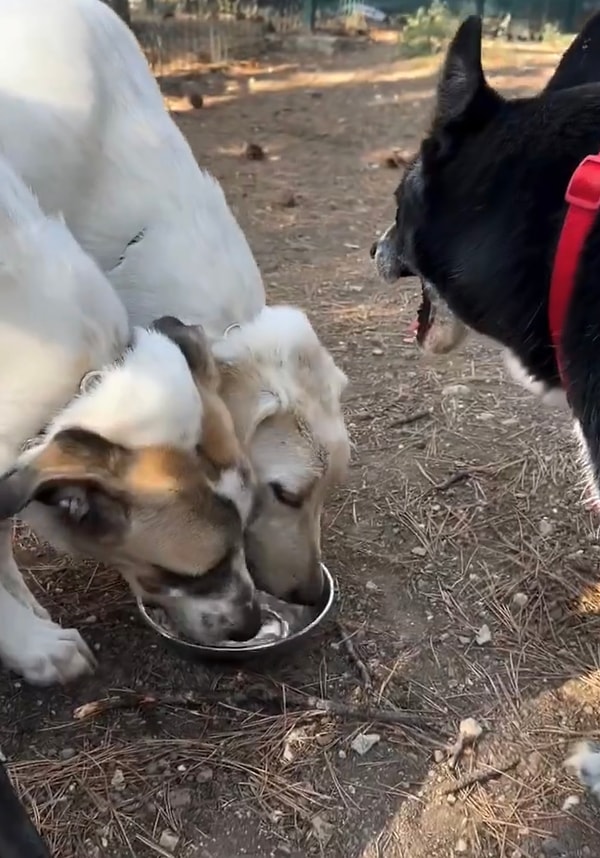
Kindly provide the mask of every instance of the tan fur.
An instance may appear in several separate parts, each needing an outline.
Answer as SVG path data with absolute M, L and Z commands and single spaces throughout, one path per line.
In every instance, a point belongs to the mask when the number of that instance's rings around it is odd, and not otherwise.
M 320 564 L 320 518 L 323 504 L 333 487 L 344 479 L 349 459 L 349 446 L 341 417 L 339 401 L 345 379 L 327 354 L 319 353 L 315 367 L 308 360 L 297 366 L 298 382 L 293 403 L 280 398 L 271 413 L 257 415 L 255 403 L 261 399 L 261 381 L 254 365 L 250 363 L 221 368 L 221 394 L 231 412 L 238 437 L 243 439 L 255 472 L 260 515 L 251 521 L 246 532 L 246 557 L 257 586 L 283 598 L 293 595 L 309 602 L 318 600 L 322 586 L 322 574 Z M 277 501 L 268 485 L 268 472 L 263 470 L 263 462 L 269 467 L 278 451 L 284 451 L 289 465 L 286 473 L 297 471 L 299 477 L 298 500 L 302 503 L 298 509 L 287 508 Z M 328 374 L 339 383 L 339 388 L 332 386 L 329 396 L 323 396 L 323 380 Z M 328 358 L 332 366 L 320 367 L 323 357 Z M 333 437 L 327 433 L 333 422 L 336 431 Z M 315 383 L 315 374 L 319 374 L 319 387 Z M 331 418 L 340 415 L 337 423 Z
M 51 543 L 71 554 L 93 557 L 120 570 L 136 594 L 162 604 L 183 633 L 199 640 L 216 642 L 232 634 L 255 635 L 261 620 L 254 588 L 244 559 L 243 528 L 252 505 L 253 480 L 250 466 L 236 436 L 232 418 L 216 390 L 219 376 L 202 330 L 168 318 L 157 322 L 153 337 L 173 339 L 185 358 L 199 395 L 199 410 L 190 417 L 189 431 L 182 442 L 123 444 L 110 439 L 111 423 L 106 420 L 106 434 L 100 434 L 83 403 L 78 411 L 85 417 L 81 425 L 64 420 L 48 427 L 46 435 L 22 453 L 16 468 L 0 479 L 0 520 L 23 512 L 28 523 Z M 82 398 L 102 395 L 102 376 Z

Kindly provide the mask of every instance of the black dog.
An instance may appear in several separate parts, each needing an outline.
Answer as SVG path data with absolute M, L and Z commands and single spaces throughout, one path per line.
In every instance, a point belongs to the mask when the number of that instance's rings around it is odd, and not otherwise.
M 564 196 L 582 159 L 600 152 L 600 16 L 591 19 L 563 57 L 550 82 L 538 96 L 506 100 L 486 83 L 481 64 L 481 21 L 475 17 L 468 18 L 459 29 L 449 49 L 439 83 L 432 127 L 396 192 L 397 219 L 372 249 L 380 273 L 388 282 L 410 273 L 419 275 L 425 285 L 419 323 L 421 341 L 426 341 L 431 322 L 428 303 L 441 300 L 460 321 L 504 345 L 533 387 L 543 392 L 564 390 L 587 452 L 597 496 L 600 484 L 600 216 L 600 159 L 585 166 L 586 202 L 569 207 Z M 571 189 L 579 197 L 582 174 Z
M 51 858 L 50 853 L 29 818 L 23 806 L 16 795 L 2 762 L 0 764 L 0 858 Z

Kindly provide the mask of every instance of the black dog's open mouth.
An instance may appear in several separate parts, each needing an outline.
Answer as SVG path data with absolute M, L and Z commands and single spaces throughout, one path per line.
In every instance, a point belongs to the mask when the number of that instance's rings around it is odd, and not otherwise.
M 415 338 L 417 343 L 422 346 L 433 324 L 434 308 L 431 300 L 429 296 L 427 288 L 423 280 L 421 280 L 421 302 L 418 311 L 415 326 Z
M 464 324 L 450 309 L 434 288 L 421 279 L 421 300 L 416 319 L 411 328 L 417 344 L 427 352 L 435 354 L 446 354 L 453 350 L 466 337 L 467 329 Z

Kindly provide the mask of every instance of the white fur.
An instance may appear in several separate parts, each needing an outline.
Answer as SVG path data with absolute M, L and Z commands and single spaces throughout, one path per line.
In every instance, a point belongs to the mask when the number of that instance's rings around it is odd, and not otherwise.
M 134 37 L 111 10 L 97 0 L 0 0 L 0 116 L 0 149 L 37 194 L 45 211 L 61 212 L 77 240 L 96 259 L 122 297 L 134 324 L 146 325 L 166 311 L 188 323 L 202 323 L 208 332 L 220 335 L 230 323 L 251 319 L 265 303 L 262 279 L 244 235 L 229 208 L 218 181 L 199 168 L 186 141 L 164 108 L 161 94 Z M 143 230 L 143 238 L 126 251 L 127 244 Z
M 586 786 L 599 801 L 600 799 L 600 747 L 596 744 L 584 741 L 579 743 L 571 749 L 571 754 L 565 762 L 565 767 L 576 775 L 582 785 Z
M 111 287 L 92 260 L 84 254 L 60 219 L 45 217 L 32 194 L 5 161 L 0 158 L 0 474 L 12 467 L 24 442 L 42 428 L 76 392 L 83 373 L 117 357 L 129 337 L 125 311 Z M 70 679 L 90 668 L 94 659 L 76 630 L 65 631 L 51 621 L 27 589 L 12 556 L 10 523 L 0 525 L 0 659 L 37 684 Z
M 287 407 L 307 431 L 305 440 L 318 446 L 338 445 L 329 460 L 339 473 L 349 452 L 339 399 L 346 380 L 319 342 L 306 317 L 298 310 L 266 309 L 262 278 L 245 238 L 217 181 L 198 166 L 189 145 L 163 106 L 162 96 L 133 35 L 105 3 L 94 0 L 0 0 L 0 150 L 36 193 L 45 212 L 60 212 L 78 242 L 98 262 L 124 303 L 132 324 L 145 326 L 165 313 L 204 327 L 218 355 L 235 352 L 244 365 L 243 380 L 252 379 L 252 386 L 245 399 L 236 388 L 237 403 L 224 398 L 232 413 L 237 434 L 246 441 L 263 417 Z M 264 464 L 250 457 L 257 472 L 264 473 Z M 157 410 L 149 405 L 144 413 L 151 419 Z M 135 411 L 126 414 L 127 432 Z M 156 427 L 146 427 L 147 435 L 155 437 Z M 267 459 L 274 454 L 265 446 Z
M 192 450 L 201 434 L 202 402 L 184 357 L 178 346 L 158 331 L 134 330 L 131 343 L 125 310 L 105 276 L 79 246 L 61 219 L 46 216 L 29 190 L 4 160 L 0 159 L 0 474 L 36 455 L 59 430 L 77 425 L 130 448 L 163 444 Z M 64 630 L 51 621 L 26 586 L 12 556 L 10 522 L 0 523 L 0 659 L 35 684 L 69 680 L 92 667 L 94 659 L 76 630 Z M 46 428 L 38 443 L 26 443 Z M 80 379 L 85 375 L 87 379 L 80 393 Z
M 550 388 L 543 382 L 534 378 L 514 353 L 505 348 L 503 355 L 506 368 L 513 380 L 539 398 L 546 405 L 558 408 L 568 408 L 566 396 L 562 389 Z
M 98 433 L 114 443 L 133 448 L 158 445 L 169 445 L 190 450 L 194 449 L 201 435 L 202 415 L 202 401 L 182 352 L 170 339 L 156 331 L 137 328 L 134 332 L 132 345 L 116 363 L 94 374 L 94 382 L 86 387 L 84 393 L 73 399 L 51 422 L 45 435 L 47 441 L 63 429 L 75 426 Z M 31 458 L 40 451 L 35 447 L 30 447 L 24 455 Z
M 229 468 L 222 471 L 218 480 L 213 486 L 216 494 L 233 502 L 239 512 L 241 520 L 244 525 L 247 521 L 251 511 L 253 500 L 253 496 L 239 469 L 233 468 Z

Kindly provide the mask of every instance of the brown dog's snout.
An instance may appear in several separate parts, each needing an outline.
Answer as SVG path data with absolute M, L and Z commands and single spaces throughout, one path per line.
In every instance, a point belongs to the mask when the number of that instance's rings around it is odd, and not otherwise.
M 375 259 L 378 247 L 378 240 L 377 240 L 372 243 L 372 244 L 370 248 L 370 257 L 371 259 Z
M 296 587 L 285 597 L 286 601 L 296 604 L 310 606 L 318 605 L 323 595 L 325 580 L 321 568 L 320 563 L 318 563 L 314 573 L 304 582 Z
M 260 605 L 256 596 L 247 606 L 244 610 L 242 621 L 230 635 L 231 640 L 240 642 L 249 640 L 257 635 L 262 626 L 262 614 Z

